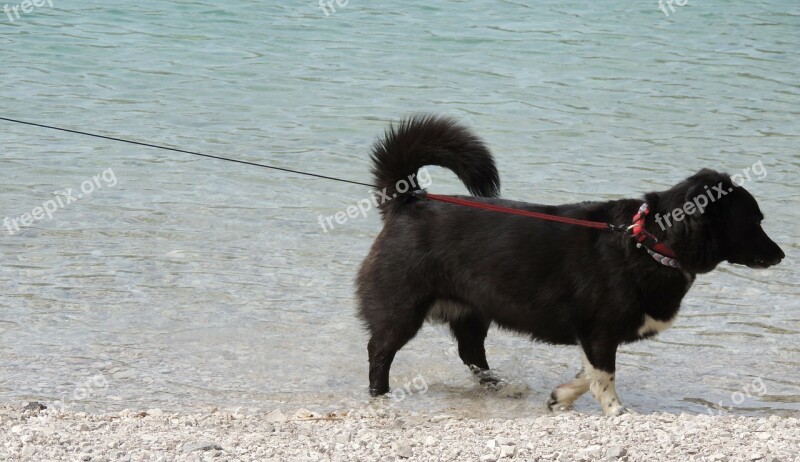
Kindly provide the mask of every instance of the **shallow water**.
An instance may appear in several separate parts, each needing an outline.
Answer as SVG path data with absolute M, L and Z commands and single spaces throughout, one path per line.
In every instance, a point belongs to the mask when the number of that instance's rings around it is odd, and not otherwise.
M 327 18 L 313 0 L 279 5 L 239 1 L 148 1 L 111 6 L 97 1 L 54 2 L 11 21 L 0 16 L 2 115 L 368 181 L 368 146 L 390 121 L 419 110 L 451 114 L 475 128 L 496 153 L 505 197 L 547 203 L 630 197 L 671 185 L 704 166 L 737 173 L 760 162 L 766 174 L 753 176 L 744 186 L 758 198 L 767 217 L 765 228 L 788 254 L 782 265 L 762 272 L 726 264 L 697 280 L 674 327 L 655 340 L 623 347 L 619 355 L 619 392 L 625 404 L 639 411 L 730 412 L 740 414 L 800 414 L 800 305 L 798 301 L 798 139 L 800 4 L 794 1 L 692 2 L 665 17 L 655 3 L 538 2 L 538 7 L 514 2 L 410 2 L 371 4 L 353 0 Z M 89 181 L 93 191 L 14 235 L 0 229 L 0 401 L 38 400 L 77 409 L 236 407 L 328 410 L 366 405 L 366 336 L 354 316 L 353 276 L 381 225 L 375 212 L 324 233 L 317 221 L 367 197 L 365 188 L 0 122 L 0 157 L 5 182 L 0 189 L 0 216 L 15 218 Z M 510 394 L 492 395 L 479 391 L 458 359 L 452 340 L 442 326 L 428 326 L 398 355 L 392 373 L 396 393 L 375 405 L 474 416 L 519 416 L 541 413 L 550 388 L 574 375 L 580 362 L 576 350 L 542 345 L 493 329 L 487 343 L 489 362 L 511 381 Z M 433 190 L 448 193 L 464 191 L 450 172 L 432 168 Z M 589 398 L 581 399 L 578 409 L 598 412 Z

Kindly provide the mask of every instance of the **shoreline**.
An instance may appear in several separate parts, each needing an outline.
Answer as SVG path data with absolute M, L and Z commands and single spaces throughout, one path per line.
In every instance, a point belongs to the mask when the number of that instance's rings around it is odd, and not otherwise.
M 214 409 L 193 413 L 169 413 L 157 409 L 100 414 L 49 409 L 40 410 L 2 404 L 0 408 L 0 460 L 136 461 L 140 460 L 181 461 L 227 460 L 258 461 L 310 460 L 333 461 L 471 460 L 489 462 L 498 460 L 565 461 L 747 461 L 786 462 L 800 460 L 800 419 L 793 417 L 751 417 L 656 413 L 647 415 L 627 414 L 617 417 L 571 413 L 511 419 L 476 419 L 447 415 L 428 415 L 416 413 L 377 413 L 368 409 L 340 411 L 322 415 L 303 410 L 261 412 L 241 414 Z

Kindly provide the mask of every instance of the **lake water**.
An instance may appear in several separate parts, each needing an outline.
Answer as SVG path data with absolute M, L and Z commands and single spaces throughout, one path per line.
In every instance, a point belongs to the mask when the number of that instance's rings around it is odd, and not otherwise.
M 457 117 L 484 137 L 496 155 L 505 197 L 547 203 L 640 196 L 647 191 L 666 188 L 705 166 L 737 174 L 760 162 L 766 172 L 744 184 L 760 201 L 768 233 L 788 254 L 781 266 L 760 271 L 724 264 L 695 283 L 673 328 L 655 340 L 623 347 L 618 358 L 619 393 L 624 403 L 636 410 L 705 413 L 712 404 L 733 413 L 800 415 L 800 313 L 798 176 L 800 172 L 800 3 L 793 0 L 741 2 L 695 1 L 664 14 L 655 2 L 504 1 L 372 2 L 353 0 L 327 14 L 313 0 L 286 2 L 137 1 L 116 4 L 74 0 L 0 17 L 1 115 L 369 182 L 367 150 L 388 123 L 410 113 L 432 111 Z M 337 410 L 367 405 L 366 335 L 354 315 L 353 277 L 381 225 L 375 212 L 324 233 L 317 221 L 367 197 L 367 188 L 47 130 L 0 122 L 0 217 L 18 218 L 44 204 L 64 204 L 27 227 L 0 229 L 0 401 L 34 400 L 86 410 L 231 408 Z M 413 411 L 478 416 L 511 417 L 542 413 L 550 388 L 574 375 L 580 363 L 576 349 L 540 345 L 493 329 L 487 343 L 489 362 L 508 378 L 522 397 L 483 394 L 458 359 L 447 329 L 428 326 L 397 356 L 392 373 L 395 388 L 407 390 L 379 404 Z M 431 168 L 434 192 L 457 193 L 465 191 L 450 172 Z M 591 398 L 582 398 L 578 410 L 599 412 Z

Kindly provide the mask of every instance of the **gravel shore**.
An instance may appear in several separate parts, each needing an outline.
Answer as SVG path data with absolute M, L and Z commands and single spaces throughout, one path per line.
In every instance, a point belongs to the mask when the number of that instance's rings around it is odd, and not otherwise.
M 321 415 L 302 410 L 285 413 L 279 410 L 245 414 L 214 409 L 195 414 L 169 413 L 156 409 L 105 414 L 76 413 L 50 409 L 41 410 L 3 405 L 0 409 L 0 460 L 129 461 L 172 461 L 239 460 L 243 461 L 346 460 L 373 461 L 414 460 L 492 461 L 510 459 L 537 461 L 744 461 L 787 462 L 800 460 L 800 420 L 792 417 L 760 418 L 659 413 L 613 417 L 572 413 L 507 420 L 477 420 L 445 415 L 399 414 L 368 410 L 352 410 Z

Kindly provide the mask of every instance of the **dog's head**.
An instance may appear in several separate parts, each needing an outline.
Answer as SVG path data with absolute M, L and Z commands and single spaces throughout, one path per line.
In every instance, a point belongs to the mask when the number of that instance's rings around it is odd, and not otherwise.
M 665 192 L 648 194 L 646 200 L 660 213 L 672 219 L 669 226 L 661 226 L 668 242 L 674 248 L 683 267 L 692 272 L 701 273 L 710 271 L 723 261 L 755 268 L 766 268 L 777 264 L 786 256 L 779 246 L 767 236 L 761 225 L 764 217 L 754 197 L 742 187 L 734 183 L 729 175 L 708 169 L 704 169 Z

